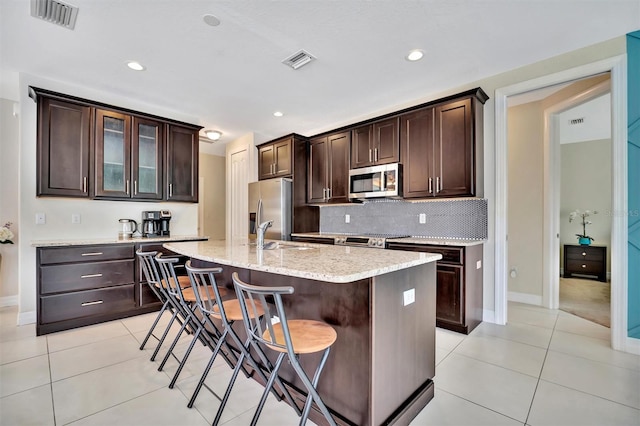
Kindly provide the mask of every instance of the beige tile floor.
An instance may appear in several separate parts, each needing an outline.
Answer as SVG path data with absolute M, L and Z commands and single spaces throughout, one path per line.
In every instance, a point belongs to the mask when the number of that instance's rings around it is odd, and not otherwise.
M 640 357 L 611 350 L 609 346 L 609 329 L 566 313 L 521 304 L 509 303 L 509 325 L 482 324 L 468 336 L 439 329 L 436 334 L 436 396 L 411 424 L 414 425 L 640 425 Z M 187 409 L 186 404 L 210 355 L 209 350 L 198 344 L 175 388 L 166 387 L 178 364 L 172 359 L 161 373 L 157 371 L 158 362 L 149 362 L 152 345 L 140 352 L 138 345 L 155 316 L 147 315 L 36 337 L 33 325 L 15 327 L 16 308 L 1 308 L 0 316 L 0 425 L 206 425 L 212 423 L 219 401 L 209 392 L 203 389 L 193 409 Z M 261 386 L 241 376 L 223 416 L 223 425 L 248 425 L 261 392 Z M 297 425 L 297 418 L 292 409 L 270 397 L 259 425 Z M 217 392 L 223 392 L 231 370 L 221 361 L 215 365 L 206 383 Z M 188 339 L 182 339 L 177 352 L 185 350 Z

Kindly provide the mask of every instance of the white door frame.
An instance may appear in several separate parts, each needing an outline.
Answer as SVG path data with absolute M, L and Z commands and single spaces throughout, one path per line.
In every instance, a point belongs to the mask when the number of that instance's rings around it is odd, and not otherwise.
M 561 177 L 561 148 L 559 134 L 560 130 L 559 115 L 563 112 L 610 92 L 611 81 L 607 80 L 599 83 L 576 95 L 551 106 L 544 110 L 544 125 L 543 160 L 544 165 L 543 180 L 543 245 L 544 249 L 543 262 L 543 271 L 542 306 L 551 309 L 559 309 L 560 247 L 559 243 L 560 221 L 560 192 L 561 187 L 558 183 Z
M 495 237 L 495 323 L 505 324 L 507 316 L 507 248 L 507 214 L 508 210 L 507 195 L 508 164 L 507 149 L 507 97 L 556 84 L 583 78 L 606 72 L 611 72 L 612 122 L 612 182 L 612 206 L 611 277 L 612 281 L 611 294 L 611 344 L 614 349 L 636 353 L 640 352 L 640 344 L 627 336 L 627 290 L 628 282 L 627 259 L 627 218 L 625 214 L 627 210 L 627 97 L 626 54 L 611 58 L 502 88 L 497 89 L 495 93 L 495 162 L 496 166 L 495 189 L 496 214 Z

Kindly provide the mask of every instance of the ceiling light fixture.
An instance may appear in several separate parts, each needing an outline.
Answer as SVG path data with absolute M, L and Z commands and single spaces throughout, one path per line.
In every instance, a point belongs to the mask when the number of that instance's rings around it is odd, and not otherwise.
M 127 64 L 128 67 L 133 70 L 138 71 L 142 71 L 146 69 L 143 65 L 136 61 L 128 61 Z
M 207 25 L 212 26 L 219 26 L 221 22 L 220 19 L 215 16 L 211 14 L 206 14 L 203 16 L 203 20 Z
M 424 52 L 422 50 L 416 49 L 411 51 L 410 51 L 408 55 L 406 57 L 407 60 L 412 61 L 416 61 L 420 60 L 424 56 Z
M 272 114 L 276 117 L 281 117 L 285 114 L 281 113 L 283 112 L 277 111 Z
M 221 138 L 222 134 L 223 133 L 217 130 L 205 130 L 205 132 L 204 132 L 207 137 L 208 138 L 213 141 L 217 141 Z

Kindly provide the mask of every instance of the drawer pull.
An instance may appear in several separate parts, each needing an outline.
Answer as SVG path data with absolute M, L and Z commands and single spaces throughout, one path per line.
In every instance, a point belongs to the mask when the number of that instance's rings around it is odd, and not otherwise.
M 96 256 L 103 255 L 103 252 L 91 252 L 87 253 L 82 253 L 81 256 Z
M 582 266 L 582 268 L 586 268 L 588 266 L 584 264 L 580 266 Z
M 582 252 L 582 255 L 585 256 L 586 256 L 586 252 Z
M 82 307 L 94 305 L 101 304 L 103 303 L 103 300 L 96 300 L 98 301 L 86 302 L 81 304 Z
M 81 278 L 90 278 L 101 277 L 104 275 L 101 273 L 96 273 L 98 274 L 93 274 L 81 275 Z

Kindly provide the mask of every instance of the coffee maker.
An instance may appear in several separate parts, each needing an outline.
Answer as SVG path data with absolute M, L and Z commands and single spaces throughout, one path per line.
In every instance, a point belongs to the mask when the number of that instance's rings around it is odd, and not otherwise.
M 141 231 L 143 237 L 153 237 L 170 236 L 169 224 L 171 219 L 171 212 L 167 210 L 163 210 L 159 211 L 142 211 L 142 224 Z

